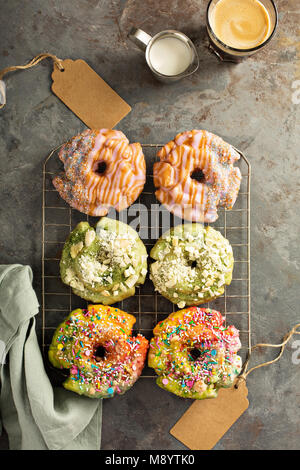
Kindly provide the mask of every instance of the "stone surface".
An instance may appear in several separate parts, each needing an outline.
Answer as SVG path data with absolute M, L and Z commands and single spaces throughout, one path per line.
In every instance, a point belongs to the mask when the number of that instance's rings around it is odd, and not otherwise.
M 206 0 L 188 1 L 183 16 L 180 10 L 182 2 L 167 0 L 160 2 L 148 1 L 58 0 L 22 2 L 11 0 L 5 3 L 0 19 L 0 69 L 10 65 L 23 64 L 40 52 L 51 52 L 62 58 L 83 58 L 132 106 L 132 111 L 118 126 L 130 139 L 146 143 L 165 143 L 177 133 L 186 129 L 203 128 L 215 132 L 245 152 L 251 162 L 253 171 L 251 200 L 252 320 L 252 342 L 279 342 L 284 334 L 299 320 L 300 243 L 299 192 L 300 171 L 299 160 L 299 106 L 295 87 L 300 77 L 299 23 L 300 11 L 294 0 L 281 0 L 279 6 L 279 28 L 276 36 L 265 50 L 238 65 L 220 63 L 207 49 L 204 24 Z M 0 169 L 1 215 L 0 251 L 2 263 L 28 263 L 33 267 L 36 290 L 40 293 L 42 164 L 51 149 L 84 129 L 84 125 L 52 94 L 50 88 L 52 67 L 49 60 L 33 69 L 8 75 L 5 79 L 7 89 L 7 105 L 0 113 Z M 217 445 L 216 449 L 299 449 L 300 366 L 291 362 L 294 351 L 291 342 L 279 363 L 256 371 L 248 379 L 250 407 Z M 151 379 L 142 379 L 126 395 L 104 403 L 102 449 L 184 449 L 182 445 L 167 432 L 191 403 L 160 390 Z M 146 67 L 142 53 L 126 39 L 126 34 L 132 25 L 144 27 L 151 35 L 167 27 L 182 29 L 193 36 L 200 58 L 200 67 L 196 74 L 171 86 L 165 86 L 156 81 Z M 275 351 L 265 352 L 260 350 L 255 353 L 254 361 L 259 362 L 274 357 Z M 8 446 L 4 435 L 0 440 L 0 449 Z

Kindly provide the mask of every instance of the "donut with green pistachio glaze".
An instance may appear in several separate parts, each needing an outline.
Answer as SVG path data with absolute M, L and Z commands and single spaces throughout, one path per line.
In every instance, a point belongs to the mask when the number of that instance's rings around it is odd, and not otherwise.
M 69 376 L 63 384 L 66 389 L 91 398 L 108 398 L 125 393 L 135 382 L 139 377 L 144 366 L 148 347 L 148 340 L 141 335 L 131 336 L 132 328 L 136 320 L 134 316 L 113 307 L 100 305 L 89 305 L 86 310 L 80 309 L 73 310 L 63 323 L 59 325 L 53 337 L 48 354 L 49 359 L 53 366 L 57 368 L 69 369 Z
M 69 236 L 64 246 L 60 263 L 60 272 L 62 281 L 72 287 L 73 293 L 91 302 L 111 305 L 135 294 L 135 287 L 144 283 L 147 272 L 147 251 L 136 231 L 126 224 L 103 216 L 93 229 L 88 222 L 80 222 Z
M 242 363 L 241 357 L 236 354 L 241 346 L 238 330 L 233 326 L 224 326 L 225 319 L 218 311 L 196 307 L 191 307 L 171 314 L 167 319 L 159 322 L 153 330 L 154 336 L 151 340 L 148 358 L 148 365 L 155 370 L 158 377 L 156 382 L 160 387 L 181 397 L 195 399 L 216 398 L 219 388 L 232 386 L 235 379 L 241 371 Z
M 234 261 L 232 248 L 228 240 L 218 231 L 209 226 L 205 226 L 198 223 L 187 223 L 175 227 L 164 233 L 151 250 L 150 256 L 156 261 L 150 265 L 150 276 L 157 291 L 180 308 L 191 305 L 197 305 L 208 302 L 224 294 L 224 286 L 231 284 Z

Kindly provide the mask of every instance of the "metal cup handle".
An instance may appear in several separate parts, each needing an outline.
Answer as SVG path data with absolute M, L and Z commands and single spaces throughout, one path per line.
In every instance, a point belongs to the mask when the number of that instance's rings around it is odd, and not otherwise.
M 151 41 L 152 37 L 148 34 L 142 30 L 137 28 L 132 28 L 128 35 L 128 38 L 144 52 L 145 52 L 146 49 L 149 42 Z

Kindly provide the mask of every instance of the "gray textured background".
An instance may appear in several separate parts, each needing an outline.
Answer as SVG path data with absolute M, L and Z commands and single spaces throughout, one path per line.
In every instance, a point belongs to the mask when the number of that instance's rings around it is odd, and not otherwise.
M 238 65 L 220 63 L 206 48 L 204 17 L 207 0 L 118 1 L 90 0 L 39 1 L 35 0 L 0 0 L 0 67 L 24 63 L 40 52 L 49 51 L 63 58 L 84 58 L 133 107 L 132 111 L 118 127 L 131 139 L 145 143 L 166 142 L 180 131 L 195 128 L 204 128 L 220 135 L 245 152 L 252 164 L 252 310 L 253 342 L 279 342 L 285 332 L 299 320 L 300 225 L 299 220 L 299 116 L 300 106 L 292 102 L 292 82 L 300 79 L 299 6 L 295 0 L 278 0 L 279 24 L 277 35 L 265 50 Z M 0 112 L 1 263 L 28 263 L 33 267 L 36 289 L 40 290 L 41 246 L 41 192 L 43 160 L 52 148 L 86 128 L 50 91 L 52 65 L 46 61 L 36 68 L 7 76 L 7 107 Z M 299 449 L 300 429 L 300 367 L 292 363 L 293 348 L 289 344 L 280 363 L 254 372 L 248 379 L 250 407 L 217 445 L 216 449 Z M 183 445 L 170 436 L 168 430 L 191 404 L 161 390 L 150 380 L 141 380 L 125 395 L 104 403 L 102 449 L 184 449 Z M 145 66 L 142 55 L 126 38 L 126 33 L 133 24 L 154 33 L 167 28 L 181 29 L 195 41 L 200 57 L 200 68 L 196 74 L 168 88 L 155 81 Z M 268 352 L 258 351 L 254 359 L 258 362 L 274 357 L 275 351 Z M 6 436 L 1 436 L 0 448 L 7 448 Z

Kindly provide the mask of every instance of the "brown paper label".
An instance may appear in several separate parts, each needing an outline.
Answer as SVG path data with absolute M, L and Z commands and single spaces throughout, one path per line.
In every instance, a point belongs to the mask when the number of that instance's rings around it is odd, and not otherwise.
M 218 394 L 218 398 L 195 401 L 170 431 L 171 434 L 185 445 L 192 450 L 211 450 L 221 438 L 230 428 L 244 412 L 249 407 L 249 402 L 247 398 L 248 390 L 244 381 L 237 388 L 221 389 Z
M 63 62 L 64 71 L 60 71 L 55 64 L 52 76 L 53 81 L 52 90 L 63 102 L 70 109 L 90 128 L 94 129 L 107 128 L 111 129 L 123 118 L 130 112 L 131 108 L 86 62 L 80 59 L 74 61 L 66 58 Z

